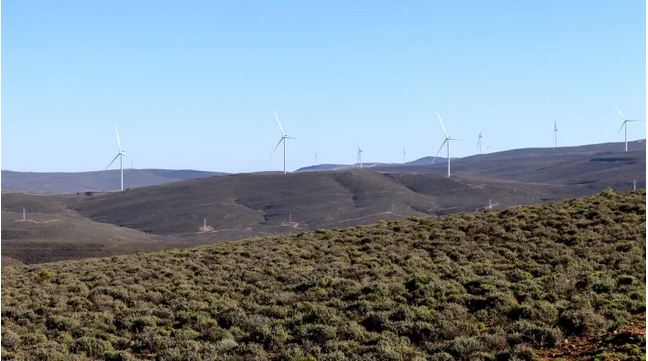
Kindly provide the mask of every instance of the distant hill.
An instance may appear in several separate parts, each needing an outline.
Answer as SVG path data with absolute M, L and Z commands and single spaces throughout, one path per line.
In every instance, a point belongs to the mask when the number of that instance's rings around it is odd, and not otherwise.
M 346 170 L 361 169 L 360 164 L 359 163 L 350 165 L 338 164 L 322 164 L 304 167 L 298 169 L 294 172 L 318 171 L 335 171 Z M 370 168 L 390 163 L 363 163 L 363 168 Z
M 24 191 L 36 193 L 65 193 L 110 191 L 119 190 L 120 184 L 120 170 L 113 170 L 77 173 L 47 173 L 19 172 L 5 170 L 1 172 L 2 191 Z M 189 170 L 143 169 L 124 169 L 124 188 L 133 188 L 170 183 L 174 181 L 208 177 L 226 174 L 224 173 Z
M 507 163 L 513 160 L 525 159 L 522 161 L 527 164 L 535 162 L 546 163 L 551 163 L 561 159 L 574 159 L 578 156 L 610 152 L 616 153 L 624 151 L 624 142 L 613 142 L 588 145 L 551 148 L 530 148 L 516 149 L 470 156 L 461 158 L 452 158 L 452 162 L 476 162 L 482 167 L 501 167 L 503 163 Z M 438 169 L 445 169 L 447 158 L 439 156 L 435 161 L 433 156 L 427 156 L 405 163 L 371 163 L 371 170 L 380 170 L 406 172 L 425 172 L 425 169 L 413 168 L 411 166 L 431 166 L 434 159 L 434 166 L 439 166 Z M 325 164 L 300 168 L 296 171 L 313 171 L 342 170 L 360 167 L 356 165 Z M 646 146 L 645 139 L 636 141 L 628 142 L 628 148 L 630 152 L 646 152 Z M 436 174 L 443 174 L 443 172 L 432 172 Z

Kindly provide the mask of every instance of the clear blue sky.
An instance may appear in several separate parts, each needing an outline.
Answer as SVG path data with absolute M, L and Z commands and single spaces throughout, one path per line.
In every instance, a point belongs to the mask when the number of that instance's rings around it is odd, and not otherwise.
M 313 164 L 313 152 L 319 152 L 319 163 L 355 163 L 356 143 L 362 143 L 364 161 L 401 162 L 403 145 L 409 160 L 435 154 L 444 138 L 435 113 L 440 111 L 450 135 L 465 141 L 454 143 L 452 157 L 472 155 L 480 129 L 491 151 L 552 145 L 554 116 L 558 119 L 560 146 L 623 140 L 623 133 L 616 135 L 622 121 L 612 103 L 616 103 L 628 118 L 646 119 L 646 1 L 275 1 L 52 1 L 6 0 L 2 8 L 2 169 L 37 171 L 69 171 L 102 170 L 118 152 L 112 123 L 117 122 L 123 147 L 136 168 L 187 168 L 227 172 L 281 170 L 283 158 L 279 149 L 268 162 L 268 156 L 281 136 L 272 111 L 276 108 L 287 134 L 303 140 L 288 143 L 288 170 Z M 645 139 L 646 123 L 631 123 L 630 139 Z

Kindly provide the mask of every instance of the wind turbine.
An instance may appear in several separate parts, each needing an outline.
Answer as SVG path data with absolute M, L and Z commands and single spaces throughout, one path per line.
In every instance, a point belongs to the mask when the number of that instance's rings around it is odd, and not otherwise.
M 357 157 L 357 161 L 360 165 L 361 170 L 363 166 L 362 161 L 362 154 L 363 150 L 361 149 L 360 144 L 358 144 Z
M 556 118 L 554 118 L 554 148 L 558 147 L 557 146 L 557 137 L 558 131 Z
M 406 150 L 404 146 L 403 148 L 403 160 L 404 160 L 403 162 L 405 165 L 406 161 Z
M 627 123 L 630 122 L 635 122 L 640 120 L 632 120 L 626 119 L 624 115 L 621 112 L 618 107 L 614 103 L 615 107 L 620 115 L 622 117 L 623 121 L 622 125 L 617 134 L 620 133 L 621 130 L 625 128 L 625 150 L 627 153 L 628 149 L 628 142 L 627 127 Z
M 315 165 L 319 164 L 318 163 L 318 153 L 314 153 L 315 161 Z
M 288 137 L 284 132 L 280 123 L 276 110 L 274 110 L 274 113 L 279 126 L 282 137 L 273 150 L 269 157 L 269 159 L 283 141 L 284 159 L 284 174 L 286 174 L 287 173 L 286 168 L 286 139 L 295 139 L 297 138 Z
M 447 145 L 447 175 L 449 178 L 451 174 L 450 155 L 450 141 L 454 141 L 459 139 L 457 139 L 453 138 L 448 135 L 445 128 L 439 113 L 437 112 L 438 117 L 444 133 L 445 139 L 434 158 L 432 163 L 433 165 L 435 161 L 438 156 L 444 145 Z
M 481 139 L 483 138 L 481 130 L 478 136 L 477 149 L 479 150 L 479 154 L 482 154 L 482 141 Z
M 115 128 L 118 146 L 118 153 L 109 164 L 104 171 L 105 172 L 119 156 L 120 158 L 121 182 L 121 186 L 120 190 L 122 191 L 124 190 L 123 173 L 123 157 L 126 156 L 125 151 L 122 150 L 116 124 L 115 123 Z

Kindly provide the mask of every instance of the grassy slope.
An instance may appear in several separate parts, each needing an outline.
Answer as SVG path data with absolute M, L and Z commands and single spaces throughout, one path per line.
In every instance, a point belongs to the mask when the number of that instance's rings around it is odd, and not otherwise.
M 288 221 L 291 213 L 293 222 L 299 222 L 301 229 L 332 228 L 341 227 L 340 223 L 390 211 L 393 202 L 396 217 L 435 215 L 455 211 L 473 211 L 488 204 L 488 197 L 492 196 L 504 206 L 524 202 L 532 203 L 542 196 L 566 197 L 571 191 L 550 186 L 515 184 L 509 182 L 474 180 L 426 175 L 396 175 L 371 172 L 348 171 L 344 172 L 313 172 L 293 174 L 251 174 L 216 177 L 153 187 L 142 188 L 119 194 L 110 194 L 87 198 L 75 208 L 82 214 L 96 221 L 121 225 L 158 234 L 174 234 L 198 231 L 204 216 L 215 229 L 236 228 L 251 228 L 270 231 Z M 489 187 L 475 188 L 487 182 Z M 411 188 L 410 184 L 425 185 Z M 341 225 L 355 225 L 361 222 Z M 517 186 L 517 194 L 512 193 Z
M 431 359 L 478 359 L 515 356 L 524 360 L 533 356 L 533 348 L 548 348 L 560 344 L 565 336 L 588 335 L 622 327 L 635 315 L 645 313 L 645 191 L 618 193 L 607 192 L 583 199 L 476 214 L 459 214 L 439 218 L 406 220 L 344 229 L 240 241 L 190 249 L 2 269 L 2 358 L 20 355 L 38 360 L 70 353 L 98 358 L 221 359 L 308 359 L 312 357 L 327 360 L 362 359 L 390 360 Z M 635 356 L 646 352 L 641 347 L 627 351 Z

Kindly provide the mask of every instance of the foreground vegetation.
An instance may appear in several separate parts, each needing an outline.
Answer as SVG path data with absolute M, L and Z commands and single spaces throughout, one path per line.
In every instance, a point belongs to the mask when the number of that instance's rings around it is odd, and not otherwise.
M 2 268 L 2 359 L 58 360 L 68 357 L 121 360 L 136 358 L 168 360 L 215 359 L 339 360 L 352 359 L 398 360 L 532 359 L 536 350 L 555 347 L 567 337 L 590 336 L 620 328 L 645 314 L 645 190 L 620 193 L 607 192 L 582 199 L 475 214 L 460 214 L 436 218 L 406 220 L 345 229 L 248 240 L 184 250 L 27 266 Z M 629 350 L 629 358 L 645 357 L 645 346 Z

